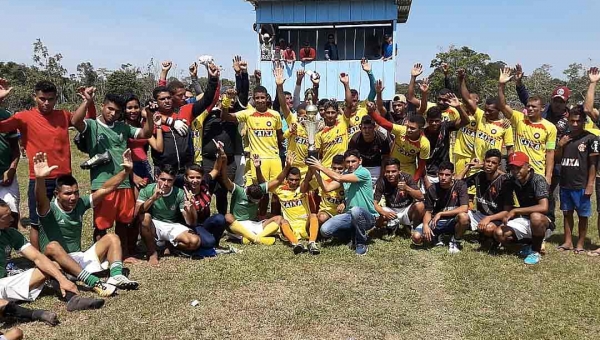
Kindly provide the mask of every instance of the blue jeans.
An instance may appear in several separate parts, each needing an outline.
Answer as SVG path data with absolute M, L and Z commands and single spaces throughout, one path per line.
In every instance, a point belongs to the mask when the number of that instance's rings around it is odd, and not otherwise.
M 213 248 L 219 246 L 219 242 L 224 232 L 226 225 L 225 217 L 221 214 L 217 214 L 207 218 L 203 223 L 195 228 L 195 231 L 199 236 L 201 240 L 200 248 Z
M 367 231 L 371 229 L 375 226 L 375 217 L 365 209 L 360 207 L 353 207 L 346 213 L 334 216 L 325 222 L 321 228 L 320 232 L 323 237 L 328 238 L 334 237 L 339 238 L 347 237 L 349 236 L 353 238 L 355 244 L 366 244 L 367 238 Z

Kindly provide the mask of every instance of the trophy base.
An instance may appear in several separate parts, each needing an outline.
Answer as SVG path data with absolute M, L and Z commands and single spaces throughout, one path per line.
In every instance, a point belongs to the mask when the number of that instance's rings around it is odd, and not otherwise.
M 308 150 L 308 155 L 306 159 L 305 158 L 305 163 L 308 158 L 313 157 L 316 159 L 318 159 L 319 154 L 318 150 Z

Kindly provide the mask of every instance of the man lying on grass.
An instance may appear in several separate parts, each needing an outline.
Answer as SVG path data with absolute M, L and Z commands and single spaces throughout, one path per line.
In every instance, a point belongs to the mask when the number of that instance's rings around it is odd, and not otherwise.
M 20 232 L 11 226 L 13 218 L 9 205 L 4 201 L 0 199 L 0 250 L 0 299 L 10 301 L 8 304 L 0 303 L 1 308 L 3 304 L 3 314 L 30 320 L 42 321 L 55 326 L 58 322 L 56 314 L 51 312 L 40 310 L 31 310 L 23 308 L 13 303 L 19 301 L 34 301 L 38 297 L 45 285 L 54 290 L 58 297 L 67 303 L 67 310 L 71 311 L 101 308 L 104 304 L 104 300 L 81 297 L 76 285 L 65 277 L 57 266 L 49 259 L 30 244 Z M 13 276 L 6 277 L 6 271 L 7 255 L 14 249 L 19 251 L 25 258 L 34 263 L 35 267 Z
M 48 166 L 46 153 L 37 153 L 34 157 L 35 188 L 37 211 L 41 221 L 39 233 L 39 240 L 40 250 L 47 256 L 56 262 L 68 273 L 75 276 L 101 296 L 105 297 L 114 294 L 115 288 L 124 289 L 137 289 L 138 283 L 127 278 L 122 272 L 123 268 L 121 244 L 118 236 L 114 234 L 107 234 L 103 236 L 84 253 L 81 249 L 81 240 L 83 225 L 83 216 L 88 209 L 92 209 L 95 204 L 102 201 L 106 196 L 118 188 L 123 181 L 128 178 L 133 168 L 130 149 L 123 152 L 123 170 L 112 177 L 90 195 L 80 196 L 78 184 L 75 178 L 70 175 L 63 175 L 57 178 L 56 182 L 55 197 L 51 202 L 47 197 L 45 180 L 58 166 Z M 101 272 L 110 268 L 110 277 L 105 284 L 93 273 Z

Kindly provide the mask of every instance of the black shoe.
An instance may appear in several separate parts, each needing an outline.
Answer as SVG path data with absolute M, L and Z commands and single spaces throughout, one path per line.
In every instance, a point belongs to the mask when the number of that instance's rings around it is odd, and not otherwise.
M 301 243 L 297 243 L 293 248 L 293 253 L 297 255 L 307 251 L 307 248 Z
M 99 166 L 109 163 L 112 159 L 111 155 L 107 150 L 106 152 L 99 154 L 97 154 L 88 160 L 82 163 L 81 163 L 80 167 L 85 170 L 86 170 Z

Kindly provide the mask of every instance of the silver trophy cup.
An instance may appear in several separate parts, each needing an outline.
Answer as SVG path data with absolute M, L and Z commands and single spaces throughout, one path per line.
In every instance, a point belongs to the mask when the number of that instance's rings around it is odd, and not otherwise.
M 308 143 L 308 157 L 318 158 L 318 152 L 315 146 L 315 137 L 318 131 L 319 127 L 319 120 L 317 119 L 318 107 L 312 103 L 312 94 L 309 94 L 309 103 L 306 107 L 306 115 L 304 119 L 301 123 L 304 127 L 307 133 Z

